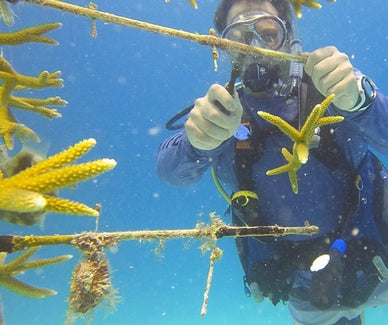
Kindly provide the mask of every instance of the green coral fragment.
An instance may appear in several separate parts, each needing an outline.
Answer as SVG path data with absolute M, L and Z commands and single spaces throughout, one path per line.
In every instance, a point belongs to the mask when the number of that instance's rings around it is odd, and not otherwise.
M 36 287 L 16 279 L 15 276 L 27 270 L 44 267 L 50 265 L 57 264 L 69 260 L 73 255 L 64 255 L 46 259 L 42 259 L 31 261 L 27 261 L 40 247 L 34 247 L 27 250 L 17 258 L 7 264 L 3 264 L 8 253 L 0 252 L 0 285 L 21 295 L 33 298 L 42 298 L 56 294 L 56 291 L 49 289 Z

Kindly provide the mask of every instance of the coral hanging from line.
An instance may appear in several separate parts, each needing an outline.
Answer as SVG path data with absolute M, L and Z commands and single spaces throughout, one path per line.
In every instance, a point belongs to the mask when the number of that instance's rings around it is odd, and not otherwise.
M 276 175 L 281 173 L 288 172 L 291 186 L 294 193 L 298 194 L 298 185 L 296 173 L 302 165 L 307 162 L 309 153 L 309 145 L 313 137 L 316 128 L 328 124 L 340 122 L 344 119 L 342 116 L 330 116 L 322 117 L 331 102 L 333 101 L 335 95 L 329 95 L 322 103 L 315 106 L 306 121 L 300 132 L 281 118 L 266 112 L 259 111 L 258 115 L 272 124 L 276 126 L 284 133 L 291 138 L 294 142 L 292 149 L 292 155 L 286 148 L 282 148 L 282 153 L 287 162 L 286 164 L 271 170 L 267 171 L 266 175 Z

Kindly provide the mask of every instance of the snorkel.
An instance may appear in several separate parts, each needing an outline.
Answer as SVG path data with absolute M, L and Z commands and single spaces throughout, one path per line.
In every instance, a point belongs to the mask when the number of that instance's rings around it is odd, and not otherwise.
M 298 127 L 300 130 L 302 121 L 301 120 L 301 96 L 300 89 L 303 73 L 303 63 L 295 61 L 291 61 L 289 71 L 289 77 L 287 81 L 280 87 L 279 91 L 279 95 L 287 100 L 291 99 L 296 100 L 298 121 Z M 295 55 L 302 52 L 302 48 L 300 39 L 293 39 L 290 43 L 290 53 Z
M 299 90 L 303 74 L 303 65 L 301 62 L 291 61 L 290 64 L 289 74 L 289 78 L 287 82 L 283 84 L 279 92 L 281 96 L 288 98 L 299 98 Z M 290 54 L 297 54 L 301 52 L 301 40 L 297 39 L 292 40 L 290 45 L 291 49 Z

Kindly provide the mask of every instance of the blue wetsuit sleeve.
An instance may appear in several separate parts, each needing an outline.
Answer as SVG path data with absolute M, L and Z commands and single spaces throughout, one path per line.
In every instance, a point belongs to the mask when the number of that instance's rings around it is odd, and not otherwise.
M 169 184 L 179 186 L 184 186 L 192 184 L 201 179 L 201 178 L 210 166 L 214 158 L 224 151 L 230 141 L 226 141 L 216 149 L 207 151 L 197 149 L 190 144 L 184 131 L 183 131 L 167 139 L 160 145 L 157 154 L 157 174 L 160 179 Z
M 361 112 L 340 112 L 349 123 L 353 130 L 360 134 L 367 143 L 371 147 L 382 154 L 388 154 L 388 129 L 387 125 L 388 121 L 388 97 L 387 97 L 379 91 L 377 91 L 377 97 L 367 109 Z

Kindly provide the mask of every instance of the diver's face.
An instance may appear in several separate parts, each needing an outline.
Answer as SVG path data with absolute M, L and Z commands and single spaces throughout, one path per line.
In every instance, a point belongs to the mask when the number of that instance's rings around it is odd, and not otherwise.
M 278 16 L 278 12 L 274 6 L 269 2 L 252 2 L 240 1 L 231 7 L 227 17 L 227 26 L 223 32 L 222 36 L 228 39 L 267 49 L 283 51 L 289 51 L 289 44 L 286 25 Z M 287 78 L 289 64 L 286 62 L 280 62 L 268 57 L 245 55 L 239 55 L 235 52 L 229 52 L 233 65 L 237 60 L 240 67 L 242 77 L 250 64 L 258 63 L 269 68 L 278 65 L 280 69 L 280 79 Z

